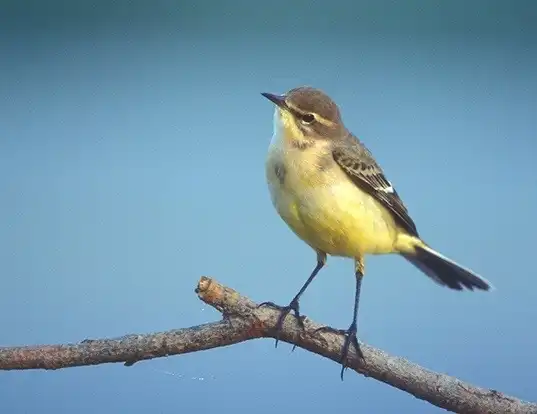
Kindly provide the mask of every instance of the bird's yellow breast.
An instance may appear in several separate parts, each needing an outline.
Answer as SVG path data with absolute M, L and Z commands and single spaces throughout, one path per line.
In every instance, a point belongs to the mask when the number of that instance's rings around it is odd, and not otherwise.
M 390 253 L 394 251 L 394 243 L 397 237 L 397 228 L 391 215 L 372 197 L 358 188 L 339 167 L 332 158 L 329 149 L 329 143 L 318 141 L 310 147 L 304 148 L 290 142 L 288 136 L 275 134 L 270 146 L 266 162 L 266 175 L 273 204 L 278 213 L 294 233 L 313 248 L 332 255 L 358 258 L 366 254 Z

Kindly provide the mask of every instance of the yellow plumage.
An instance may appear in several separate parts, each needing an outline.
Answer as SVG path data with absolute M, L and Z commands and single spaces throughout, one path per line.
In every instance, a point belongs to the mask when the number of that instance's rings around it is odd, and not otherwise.
M 314 249 L 331 255 L 358 258 L 366 254 L 378 254 L 394 252 L 398 234 L 398 227 L 390 213 L 373 197 L 357 188 L 334 162 L 328 163 L 324 170 L 319 166 L 329 156 L 326 142 L 318 141 L 308 148 L 301 149 L 293 142 L 305 139 L 292 121 L 288 119 L 289 115 L 284 112 L 276 125 L 266 163 L 266 174 L 273 203 L 280 216 L 297 235 Z M 285 176 L 282 180 L 277 173 L 277 167 L 285 169 Z

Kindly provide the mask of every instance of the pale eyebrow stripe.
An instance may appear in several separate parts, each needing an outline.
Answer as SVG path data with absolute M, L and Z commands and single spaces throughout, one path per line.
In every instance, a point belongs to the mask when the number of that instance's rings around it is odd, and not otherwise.
M 315 115 L 316 120 L 326 126 L 327 126 L 331 127 L 335 125 L 335 123 L 323 117 L 316 113 L 312 113 Z M 287 103 L 288 108 L 293 112 L 296 113 L 304 115 L 305 114 L 309 113 L 302 110 L 295 106 L 295 105 Z

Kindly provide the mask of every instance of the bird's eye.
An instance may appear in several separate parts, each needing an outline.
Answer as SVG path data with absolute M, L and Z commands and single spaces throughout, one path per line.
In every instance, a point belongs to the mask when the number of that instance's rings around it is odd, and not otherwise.
M 308 124 L 312 123 L 315 119 L 314 115 L 310 113 L 309 113 L 301 116 L 301 121 L 306 124 Z

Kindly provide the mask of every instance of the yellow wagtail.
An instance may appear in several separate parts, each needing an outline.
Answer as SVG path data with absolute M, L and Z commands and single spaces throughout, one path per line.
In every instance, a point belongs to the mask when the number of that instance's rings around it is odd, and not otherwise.
M 283 309 L 277 327 L 278 334 L 287 315 L 292 309 L 303 329 L 303 321 L 299 311 L 299 299 L 325 263 L 328 255 L 353 258 L 355 262 L 356 287 L 353 318 L 349 329 L 336 331 L 346 335 L 341 357 L 341 379 L 345 370 L 350 343 L 354 344 L 358 356 L 363 358 L 357 339 L 357 317 L 361 284 L 365 271 L 365 254 L 399 254 L 436 282 L 451 289 L 488 290 L 493 288 L 488 281 L 437 252 L 420 239 L 416 226 L 395 189 L 369 151 L 344 125 L 338 105 L 321 90 L 309 87 L 297 87 L 282 95 L 261 93 L 276 105 L 274 117 L 274 130 L 266 162 L 266 175 L 273 205 L 281 217 L 297 236 L 314 249 L 317 255 L 317 264 L 310 276 L 288 306 L 282 308 L 271 302 L 262 303 Z

